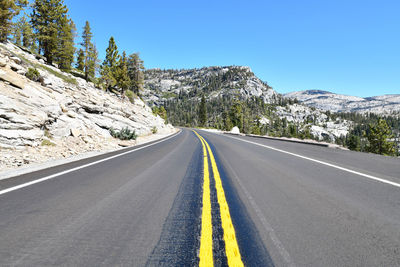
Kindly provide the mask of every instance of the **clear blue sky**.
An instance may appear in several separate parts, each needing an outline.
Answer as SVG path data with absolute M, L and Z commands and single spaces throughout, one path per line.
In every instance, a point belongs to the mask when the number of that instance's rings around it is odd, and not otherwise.
M 140 52 L 146 68 L 188 68 L 221 65 L 243 65 L 250 66 L 257 76 L 266 81 L 280 93 L 298 90 L 318 89 L 351 95 L 366 96 L 400 93 L 400 0 L 391 1 L 381 0 L 372 1 L 340 0 L 329 1 L 319 0 L 273 0 L 248 1 L 224 0 L 205 1 L 149 0 L 144 1 L 120 0 L 105 1 L 65 0 L 72 18 L 77 25 L 80 36 L 86 19 L 90 22 L 101 57 L 103 59 L 110 35 L 114 37 L 120 50 L 126 50 L 127 53 Z

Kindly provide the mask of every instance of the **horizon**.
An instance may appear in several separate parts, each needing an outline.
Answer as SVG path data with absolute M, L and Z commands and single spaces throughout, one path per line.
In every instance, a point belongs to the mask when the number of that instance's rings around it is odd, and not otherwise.
M 114 1 L 112 5 L 107 5 L 105 1 L 97 1 L 95 5 L 89 1 L 65 0 L 70 15 L 77 26 L 78 42 L 86 19 L 90 22 L 100 58 L 104 58 L 106 48 L 111 35 L 115 38 L 119 51 L 125 50 L 128 54 L 139 52 L 146 69 L 187 69 L 214 66 L 249 66 L 258 78 L 266 82 L 279 93 L 284 93 L 317 89 L 334 93 L 362 97 L 368 97 L 389 94 L 400 94 L 400 55 L 397 50 L 400 45 L 400 37 L 396 33 L 400 20 L 396 12 L 400 6 L 397 1 L 385 1 L 378 3 L 371 1 L 338 1 L 334 3 L 321 3 L 317 1 L 286 1 L 278 3 L 259 1 L 244 3 L 237 1 L 229 1 L 190 3 L 178 0 L 166 3 L 161 1 L 149 1 L 137 3 L 125 0 Z

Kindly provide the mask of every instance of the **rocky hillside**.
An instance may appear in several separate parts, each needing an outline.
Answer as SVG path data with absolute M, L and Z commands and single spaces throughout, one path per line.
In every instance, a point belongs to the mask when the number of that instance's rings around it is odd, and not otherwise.
M 143 98 L 150 105 L 162 105 L 166 108 L 169 120 L 176 125 L 197 127 L 199 125 L 198 109 L 201 97 L 204 93 L 207 101 L 208 120 L 206 124 L 208 126 L 226 130 L 232 126 L 240 126 L 242 132 L 267 134 L 277 136 L 301 136 L 328 141 L 334 141 L 338 138 L 346 136 L 351 127 L 351 122 L 341 119 L 333 119 L 326 115 L 324 111 L 295 103 L 289 99 L 284 98 L 273 90 L 268 84 L 256 77 L 249 67 L 233 66 L 226 67 L 207 67 L 199 69 L 177 70 L 167 70 L 153 69 L 145 71 L 145 78 Z M 236 115 L 243 120 L 239 122 L 233 113 L 242 112 Z M 292 134 L 288 131 L 290 127 Z
M 400 112 L 400 94 L 392 95 L 387 95 L 363 98 L 332 93 L 330 92 L 318 90 L 308 90 L 306 91 L 302 91 L 285 94 L 285 97 L 294 99 L 295 98 L 301 103 L 324 110 L 328 110 L 334 112 L 353 112 L 364 113 L 369 112 L 384 115 L 388 115 Z
M 32 158 L 36 156 L 31 148 L 51 154 L 53 150 L 65 157 L 86 151 L 107 149 L 120 146 L 121 142 L 111 137 L 110 130 L 114 129 L 118 131 L 124 128 L 128 128 L 140 136 L 149 135 L 153 132 L 168 133 L 173 131 L 173 126 L 165 124 L 163 119 L 158 116 L 154 116 L 150 108 L 140 99 L 134 99 L 134 103 L 96 88 L 82 79 L 60 71 L 55 67 L 44 64 L 43 60 L 32 54 L 24 51 L 9 43 L 0 45 L 0 149 L 2 162 L 17 160 L 13 156 L 19 151 L 30 149 L 30 153 L 25 153 L 27 158 Z M 38 71 L 39 76 L 32 78 L 33 68 Z M 25 76 L 31 76 L 30 80 Z
M 211 99 L 223 96 L 236 96 L 242 99 L 253 97 L 261 98 L 265 103 L 272 103 L 277 101 L 278 95 L 267 83 L 262 81 L 256 77 L 249 67 L 239 66 L 227 66 L 225 67 L 206 67 L 199 69 L 175 70 L 169 70 L 151 69 L 145 71 L 145 75 L 144 90 L 142 94 L 144 99 L 151 105 L 155 104 L 158 105 L 163 103 L 167 100 L 175 98 L 183 93 L 195 97 L 199 97 L 202 93 L 206 94 L 208 99 Z

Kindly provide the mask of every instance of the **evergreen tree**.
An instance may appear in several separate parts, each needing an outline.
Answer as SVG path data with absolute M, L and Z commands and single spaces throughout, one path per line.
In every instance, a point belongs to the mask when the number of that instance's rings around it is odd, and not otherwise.
M 22 36 L 22 45 L 32 51 L 33 51 L 37 50 L 37 46 L 35 36 L 32 27 L 26 18 L 26 15 L 20 19 L 18 23 L 21 30 Z
M 67 38 L 67 34 L 68 30 L 71 30 L 68 19 L 66 19 L 68 10 L 62 0 L 35 0 L 32 6 L 31 22 L 36 34 L 39 44 L 39 52 L 43 54 L 46 58 L 48 63 L 51 64 L 55 59 L 57 54 L 57 50 L 60 46 L 60 41 L 65 43 L 65 40 L 59 40 L 60 33 L 63 33 L 63 38 Z
M 243 123 L 242 104 L 239 100 L 235 100 L 232 105 L 230 111 L 230 116 L 233 126 L 237 126 L 240 129 L 242 129 Z
M 206 126 L 207 118 L 207 113 L 206 102 L 204 94 L 203 93 L 201 100 L 199 108 L 199 118 L 200 126 L 204 127 Z
M 131 81 L 128 75 L 127 63 L 127 59 L 125 51 L 123 51 L 123 53 L 119 60 L 118 65 L 116 69 L 115 75 L 116 79 L 116 85 L 121 89 L 121 93 L 123 96 L 125 92 L 131 85 Z
M 106 90 L 109 90 L 117 84 L 116 76 L 116 72 L 118 64 L 119 58 L 118 49 L 113 37 L 111 37 L 109 41 L 109 44 L 107 49 L 106 50 L 106 57 L 102 64 L 101 68 L 101 72 L 102 80 L 105 82 Z
M 58 36 L 58 45 L 57 43 L 58 48 L 56 54 L 56 61 L 58 64 L 60 69 L 65 70 L 70 70 L 72 64 L 74 60 L 75 48 L 74 44 L 74 40 L 76 35 L 76 27 L 73 21 L 67 17 L 63 17 L 61 21 L 61 25 Z
M 21 46 L 22 42 L 22 26 L 20 20 L 15 23 L 14 23 L 12 31 L 12 36 L 13 36 L 11 40 L 15 45 L 20 46 Z
M 117 62 L 118 62 L 120 57 L 119 54 L 117 46 L 113 37 L 111 37 L 109 41 L 109 45 L 107 49 L 106 50 L 106 57 L 103 63 L 103 65 L 109 66 L 114 71 L 117 66 Z
M 91 44 L 89 48 L 88 59 L 87 71 L 89 80 L 90 79 L 92 79 L 96 76 L 96 72 L 98 71 L 98 66 L 99 62 L 98 57 L 98 51 L 95 45 L 93 44 Z
M 369 131 L 366 135 L 368 142 L 367 151 L 373 153 L 385 155 L 395 155 L 396 152 L 395 147 L 395 143 L 388 140 L 394 138 L 392 134 L 391 130 L 388 126 L 385 120 L 379 119 L 378 123 L 374 124 L 375 125 L 369 124 Z
M 255 122 L 252 127 L 251 129 L 251 133 L 257 135 L 261 135 L 261 127 L 260 118 L 261 117 L 257 116 Z
M 233 127 L 229 114 L 226 112 L 223 113 L 224 125 L 224 130 L 228 131 L 232 131 L 231 130 Z
M 361 150 L 361 141 L 359 136 L 352 134 L 349 135 L 346 141 L 347 148 L 348 147 L 350 150 L 359 151 Z
M 84 59 L 85 61 L 84 51 L 81 49 L 79 49 L 77 59 L 76 68 L 81 71 L 85 70 L 84 69 Z
M 93 62 L 92 62 L 90 54 L 93 51 L 91 51 L 94 47 L 92 41 L 93 34 L 92 34 L 89 22 L 87 21 L 86 21 L 82 35 L 82 42 L 81 44 L 83 48 L 84 58 L 84 66 L 85 78 L 87 82 L 89 79 L 89 77 L 93 78 L 93 76 L 88 74 L 93 74 L 93 70 L 91 70 L 91 66 L 93 66 Z
M 0 0 L 0 42 L 6 42 L 8 37 L 11 32 L 12 26 L 13 25 L 12 20 L 15 16 L 17 16 L 22 9 L 28 4 L 28 0 Z
M 164 107 L 165 106 L 161 106 L 159 110 L 159 114 L 161 118 L 163 118 L 166 123 L 167 121 L 167 113 Z
M 143 88 L 144 79 L 144 75 L 143 73 L 144 69 L 143 62 L 140 58 L 138 53 L 133 53 L 135 54 L 131 54 L 128 58 L 127 65 L 129 78 L 131 79 L 131 84 L 133 92 L 139 95 Z

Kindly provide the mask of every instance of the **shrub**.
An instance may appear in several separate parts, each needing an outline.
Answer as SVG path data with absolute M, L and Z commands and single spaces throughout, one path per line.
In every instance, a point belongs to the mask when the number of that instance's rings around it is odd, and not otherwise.
M 134 103 L 134 99 L 136 96 L 131 90 L 127 90 L 125 93 L 125 96 L 129 99 L 131 103 Z
M 110 129 L 110 133 L 112 137 L 117 138 L 121 140 L 134 140 L 138 137 L 137 136 L 134 130 L 131 130 L 127 127 L 126 127 L 119 131 L 117 131 L 112 128 Z
M 158 130 L 157 127 L 154 126 L 154 128 L 153 126 L 151 130 L 153 134 L 156 134 Z
M 30 67 L 25 75 L 25 76 L 31 80 L 36 82 L 39 81 L 40 77 L 40 73 L 39 72 L 36 68 L 32 68 Z
M 44 139 L 41 144 L 41 146 L 55 146 L 56 144 L 50 141 L 51 140 Z

